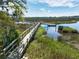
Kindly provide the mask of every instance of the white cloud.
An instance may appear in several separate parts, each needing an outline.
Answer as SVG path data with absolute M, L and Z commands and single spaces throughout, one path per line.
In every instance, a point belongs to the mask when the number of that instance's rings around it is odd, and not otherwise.
M 40 8 L 40 11 L 43 12 L 50 13 L 51 11 L 44 8 Z
M 62 14 L 58 13 L 60 14 L 56 13 L 50 13 L 42 12 L 38 12 L 38 13 L 37 15 L 37 11 L 36 13 L 27 13 L 26 17 L 53 17 L 57 16 L 55 17 L 66 16 L 70 16 L 79 15 L 79 14 L 75 12 L 76 13 L 60 13 Z
M 42 8 L 41 7 L 40 11 L 46 11 L 46 9 Z
M 50 17 L 48 16 L 52 17 L 57 16 L 55 17 L 66 16 L 70 16 L 79 15 L 79 13 L 75 11 L 76 12 L 62 12 L 64 13 L 60 12 L 62 13 L 56 13 L 58 12 L 54 13 L 49 10 L 51 12 L 47 12 L 48 10 L 44 8 L 41 8 L 40 11 L 38 11 L 28 12 L 26 15 L 26 17 Z M 45 11 L 44 12 L 44 10 L 45 10 Z
M 79 4 L 74 3 L 77 1 L 73 0 L 36 0 L 41 3 L 45 3 L 49 5 L 51 7 L 57 7 L 61 6 L 68 7 L 74 7 L 78 5 L 79 5 Z

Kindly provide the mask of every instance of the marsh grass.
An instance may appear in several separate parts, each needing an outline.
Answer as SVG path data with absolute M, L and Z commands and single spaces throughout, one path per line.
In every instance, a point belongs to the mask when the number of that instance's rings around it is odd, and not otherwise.
M 27 55 L 29 59 L 79 59 L 79 51 L 67 44 L 63 42 L 55 41 L 52 39 L 48 37 L 44 34 L 45 30 L 44 29 L 40 27 L 37 32 L 35 36 L 35 40 L 31 43 L 29 47 L 28 46 L 26 53 L 28 53 L 24 55 Z

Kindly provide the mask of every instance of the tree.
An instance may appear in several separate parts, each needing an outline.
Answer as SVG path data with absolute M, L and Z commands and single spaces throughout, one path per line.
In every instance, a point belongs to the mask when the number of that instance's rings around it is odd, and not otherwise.
M 19 20 L 20 19 L 24 19 L 21 17 L 23 13 L 22 14 L 23 9 L 22 11 L 23 7 L 24 9 L 26 8 L 22 6 L 24 5 L 19 2 L 24 2 L 25 4 L 24 0 L 19 0 L 21 1 L 17 0 L 4 0 L 6 1 L 0 0 L 0 5 L 2 5 L 2 9 L 4 7 L 6 8 L 6 11 L 5 12 L 1 11 L 0 14 L 0 30 L 1 34 L 0 32 L 1 38 L 0 38 L 2 42 L 3 39 L 4 43 L 4 47 L 8 45 L 15 39 L 18 37 L 18 32 L 17 34 L 15 23 L 13 19 L 11 19 L 13 18 L 9 16 L 8 13 L 9 10 L 8 7 L 16 9 L 15 10 L 13 15 L 17 16 L 16 17 L 15 19 Z M 4 6 L 4 4 L 5 2 L 7 5 L 8 6 Z M 13 5 L 9 5 L 9 3 L 15 4 Z
M 1 31 L 0 35 L 0 37 L 1 35 L 0 40 L 3 41 L 4 45 L 4 47 L 11 43 L 12 41 L 18 37 L 18 34 L 16 30 L 15 24 L 11 17 L 8 16 L 6 12 L 0 12 L 0 33 Z

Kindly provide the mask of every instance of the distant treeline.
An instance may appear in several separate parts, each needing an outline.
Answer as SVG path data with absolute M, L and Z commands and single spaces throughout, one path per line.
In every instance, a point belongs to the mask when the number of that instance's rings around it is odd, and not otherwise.
M 25 20 L 30 21 L 56 21 L 61 20 L 59 21 L 64 20 L 66 21 L 67 19 L 67 21 L 76 20 L 78 21 L 79 20 L 79 16 L 71 16 L 67 17 L 26 17 Z

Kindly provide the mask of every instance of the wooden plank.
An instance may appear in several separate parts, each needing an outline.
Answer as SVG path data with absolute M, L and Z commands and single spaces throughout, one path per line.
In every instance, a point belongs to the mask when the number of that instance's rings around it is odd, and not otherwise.
M 15 58 L 16 59 L 20 59 L 23 54 L 24 51 L 28 43 L 31 39 L 31 38 L 34 34 L 40 24 L 39 22 L 37 25 L 36 23 L 36 26 L 23 38 L 19 44 L 19 46 L 14 49 L 8 57 L 7 59 L 11 59 Z

